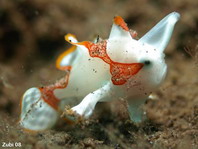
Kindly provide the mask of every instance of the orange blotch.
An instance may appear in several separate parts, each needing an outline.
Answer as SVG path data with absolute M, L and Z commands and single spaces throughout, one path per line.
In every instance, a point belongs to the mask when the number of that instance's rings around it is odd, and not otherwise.
M 57 111 L 58 111 L 58 105 L 59 107 L 60 98 L 59 100 L 56 96 L 55 98 L 54 91 L 56 89 L 62 89 L 67 87 L 69 78 L 69 74 L 64 78 L 63 78 L 55 83 L 55 84 L 43 87 L 41 87 L 39 88 L 41 92 L 42 96 L 41 94 L 43 100 L 53 108 Z
M 114 23 L 119 26 L 122 27 L 125 31 L 129 31 L 129 29 L 126 23 L 125 22 L 122 17 L 118 16 L 114 17 Z
M 113 62 L 111 66 L 110 64 L 110 71 L 112 75 L 112 78 L 111 79 L 114 85 L 121 85 L 125 84 L 128 80 L 129 78 L 130 80 L 131 76 L 135 75 L 143 66 L 143 64 L 141 63 L 133 63 L 129 64 L 119 63 L 114 62 L 114 64 Z
M 126 83 L 131 77 L 139 72 L 139 70 L 145 65 L 142 63 L 121 63 L 112 61 L 108 55 L 106 51 L 107 42 L 104 40 L 96 44 L 92 43 L 89 44 L 89 46 L 85 46 L 88 48 L 90 56 L 93 57 L 97 57 L 101 59 L 105 62 L 110 65 L 110 72 L 112 76 L 112 78 L 111 79 L 114 85 L 122 85 Z
M 84 46 L 89 49 L 95 44 L 93 43 L 88 41 L 85 41 L 76 43 L 77 45 L 81 45 Z
M 39 88 L 42 94 L 42 99 L 53 108 L 57 111 L 58 109 L 58 105 L 60 101 L 59 99 L 55 97 L 54 92 L 53 94 L 54 89 L 48 86 L 47 87 Z

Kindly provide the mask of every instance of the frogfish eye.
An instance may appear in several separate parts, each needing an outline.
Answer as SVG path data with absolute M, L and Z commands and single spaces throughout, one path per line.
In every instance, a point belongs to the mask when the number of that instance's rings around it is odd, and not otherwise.
M 151 63 L 151 61 L 149 60 L 145 60 L 144 63 L 146 65 L 150 65 Z

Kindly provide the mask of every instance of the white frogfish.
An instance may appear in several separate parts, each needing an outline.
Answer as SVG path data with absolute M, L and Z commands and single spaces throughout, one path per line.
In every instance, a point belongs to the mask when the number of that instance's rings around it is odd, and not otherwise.
M 99 38 L 93 42 L 89 41 L 78 42 L 75 36 L 71 34 L 66 34 L 65 39 L 74 46 L 67 50 L 58 57 L 56 64 L 57 68 L 66 72 L 66 76 L 55 83 L 51 85 L 43 87 L 34 87 L 27 90 L 22 97 L 21 104 L 20 125 L 27 130 L 39 131 L 52 128 L 56 123 L 67 104 L 71 107 L 68 111 L 68 117 L 64 117 L 69 121 L 75 121 L 70 114 L 74 113 L 88 119 L 93 112 L 97 102 L 107 102 L 121 98 L 126 100 L 129 115 L 131 120 L 136 123 L 139 123 L 143 121 L 145 117 L 142 106 L 149 97 L 151 93 L 158 89 L 160 85 L 166 76 L 167 68 L 164 58 L 165 57 L 164 50 L 168 44 L 173 31 L 174 27 L 180 16 L 177 12 L 172 12 L 164 18 L 147 33 L 144 36 L 137 40 L 134 38 L 137 36 L 136 32 L 129 29 L 123 19 L 119 16 L 114 17 L 112 28 L 108 39 L 103 40 Z M 77 104 L 72 107 L 73 103 Z

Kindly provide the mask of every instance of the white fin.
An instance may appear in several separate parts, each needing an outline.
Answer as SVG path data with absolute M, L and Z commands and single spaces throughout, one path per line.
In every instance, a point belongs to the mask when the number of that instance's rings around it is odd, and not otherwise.
M 140 39 L 138 40 L 144 43 L 146 43 L 163 52 L 166 47 L 167 46 L 173 31 L 174 27 L 176 23 L 179 19 L 180 18 L 180 14 L 176 12 L 172 12 L 164 18 L 157 24 L 148 32 Z
M 22 100 L 21 107 L 22 108 L 21 111 L 20 122 L 21 126 L 28 130 L 39 131 L 48 129 L 52 128 L 55 124 L 58 118 L 58 112 L 55 110 L 45 102 L 43 101 L 41 97 L 41 93 L 39 89 L 37 88 L 29 88 L 25 93 Z
M 128 108 L 129 115 L 131 120 L 136 123 L 140 123 L 144 121 L 146 118 L 146 116 L 142 106 L 143 106 L 146 100 L 147 99 L 138 98 L 140 99 L 132 99 L 128 100 L 128 106 L 127 104 Z
M 73 66 L 75 59 L 76 61 L 77 56 L 81 55 L 80 54 L 80 51 L 77 47 L 76 50 L 66 55 L 61 59 L 60 64 L 61 67 L 68 66 Z
M 109 97 L 109 94 L 111 87 L 112 84 L 109 82 L 106 84 L 101 88 L 100 88 L 93 92 L 88 94 L 78 105 L 72 108 L 72 110 L 76 112 L 78 114 L 85 117 L 86 118 L 88 118 L 93 112 L 95 108 L 96 103 L 102 100 L 103 99 L 107 99 L 105 98 Z

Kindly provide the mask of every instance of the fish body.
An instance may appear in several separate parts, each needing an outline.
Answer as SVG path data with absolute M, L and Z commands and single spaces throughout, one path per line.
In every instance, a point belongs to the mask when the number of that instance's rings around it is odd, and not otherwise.
M 124 21 L 120 16 L 116 16 L 108 39 L 103 40 L 101 39 L 93 42 L 89 41 L 78 42 L 75 36 L 71 34 L 67 34 L 65 37 L 66 41 L 72 44 L 73 46 L 58 57 L 56 64 L 57 68 L 67 72 L 66 76 L 54 84 L 40 88 L 35 87 L 27 90 L 22 99 L 21 105 L 22 109 L 20 123 L 24 128 L 32 130 L 43 130 L 51 128 L 59 118 L 60 112 L 66 105 L 77 104 L 68 110 L 68 117 L 65 118 L 69 120 L 72 113 L 88 118 L 93 112 L 97 102 L 105 101 L 109 101 L 121 98 L 126 100 L 128 104 L 127 106 L 130 118 L 130 119 L 136 123 L 142 122 L 145 116 L 143 113 L 142 106 L 152 93 L 158 88 L 165 78 L 167 70 L 167 66 L 164 59 L 165 57 L 164 51 L 171 37 L 175 23 L 179 20 L 180 16 L 178 13 L 174 12 L 168 15 L 163 19 L 141 38 L 139 40 L 135 40 L 136 32 L 132 32 Z

